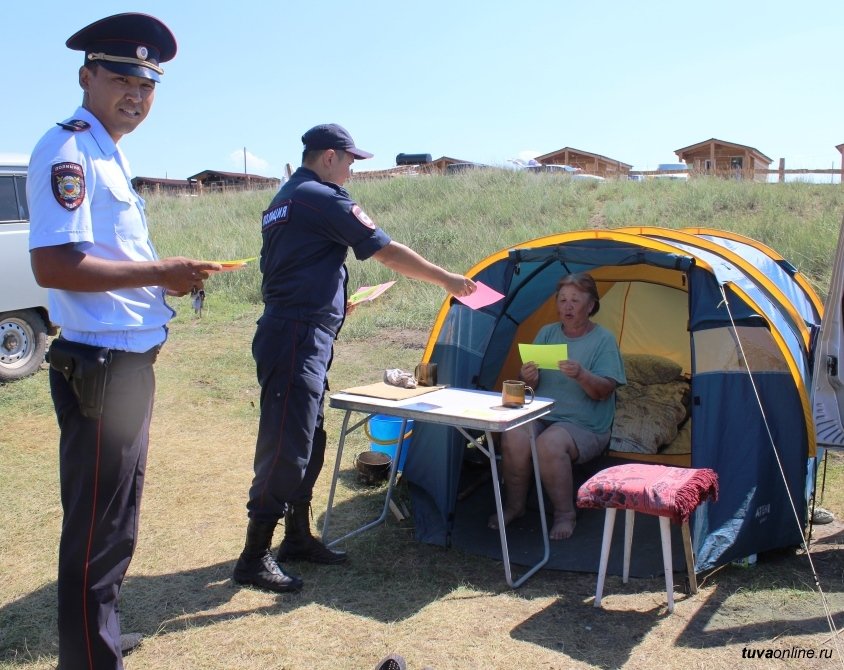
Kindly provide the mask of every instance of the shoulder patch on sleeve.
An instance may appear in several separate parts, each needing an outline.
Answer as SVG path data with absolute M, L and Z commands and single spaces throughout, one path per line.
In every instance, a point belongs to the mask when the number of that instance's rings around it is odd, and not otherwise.
M 351 211 L 352 213 L 361 223 L 369 228 L 373 229 L 376 227 L 374 223 L 366 213 L 355 203 Z
M 91 127 L 89 123 L 83 120 L 78 119 L 74 119 L 69 121 L 63 122 L 57 122 L 56 126 L 57 125 L 61 127 L 66 130 L 77 132 L 87 130 Z
M 65 162 L 54 164 L 51 171 L 51 190 L 58 203 L 68 211 L 72 211 L 76 209 L 83 203 L 86 191 L 84 173 L 81 166 L 76 163 Z
M 263 232 L 275 226 L 288 223 L 290 211 L 290 200 L 286 200 L 265 211 L 262 215 L 262 223 L 261 227 Z

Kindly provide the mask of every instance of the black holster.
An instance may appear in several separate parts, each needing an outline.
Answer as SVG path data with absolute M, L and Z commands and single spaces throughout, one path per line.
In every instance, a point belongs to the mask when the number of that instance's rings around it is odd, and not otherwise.
M 86 345 L 59 338 L 52 341 L 48 356 L 50 366 L 61 373 L 69 383 L 78 402 L 80 413 L 85 417 L 91 419 L 99 419 L 102 413 L 107 372 L 112 357 L 110 349 Z

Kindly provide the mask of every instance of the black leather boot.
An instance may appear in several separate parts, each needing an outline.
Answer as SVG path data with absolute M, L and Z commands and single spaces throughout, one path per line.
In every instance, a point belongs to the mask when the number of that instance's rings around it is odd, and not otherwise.
M 279 548 L 276 561 L 280 562 L 300 560 L 323 564 L 338 564 L 346 562 L 348 557 L 346 552 L 331 550 L 311 534 L 310 525 L 310 502 L 289 504 L 285 519 L 285 537 Z
M 255 586 L 262 589 L 278 593 L 298 592 L 303 587 L 303 581 L 297 577 L 285 573 L 273 558 L 270 549 L 271 540 L 277 521 L 261 521 L 250 519 L 248 526 L 245 546 L 234 569 L 233 580 L 239 584 Z

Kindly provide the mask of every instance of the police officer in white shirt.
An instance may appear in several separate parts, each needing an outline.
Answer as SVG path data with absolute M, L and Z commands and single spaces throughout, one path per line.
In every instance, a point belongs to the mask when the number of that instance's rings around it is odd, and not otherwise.
M 52 342 L 50 353 L 50 387 L 61 434 L 59 448 L 61 496 L 64 515 L 59 553 L 58 590 L 59 668 L 98 670 L 123 668 L 118 595 L 134 550 L 154 393 L 153 363 L 167 336 L 167 324 L 174 314 L 164 298 L 201 290 L 210 272 L 221 269 L 219 264 L 179 257 L 159 259 L 149 238 L 143 200 L 132 188 L 130 167 L 117 142 L 147 118 L 162 71 L 161 64 L 175 57 L 177 45 L 171 32 L 160 20 L 144 14 L 128 13 L 103 18 L 69 37 L 66 46 L 86 53 L 77 78 L 83 91 L 82 105 L 71 116 L 46 132 L 31 154 L 27 187 L 31 222 L 30 245 L 32 267 L 38 283 L 48 288 L 51 319 L 61 326 L 61 336 Z

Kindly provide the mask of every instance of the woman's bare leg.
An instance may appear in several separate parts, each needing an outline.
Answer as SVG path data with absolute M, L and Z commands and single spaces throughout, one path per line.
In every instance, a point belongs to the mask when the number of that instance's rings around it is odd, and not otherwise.
M 573 484 L 572 463 L 577 460 L 579 454 L 573 440 L 568 432 L 560 426 L 552 425 L 543 432 L 537 440 L 537 449 L 539 460 L 541 478 L 546 492 L 551 501 L 554 510 L 553 521 L 549 534 L 550 540 L 560 540 L 569 538 L 573 533 L 576 522 L 576 512 L 573 500 Z
M 530 444 L 530 426 L 523 426 L 501 434 L 501 441 L 502 459 L 501 464 L 504 486 L 503 518 L 505 526 L 515 519 L 524 515 L 527 495 L 530 484 L 532 472 Z M 488 528 L 498 529 L 498 518 L 496 513 L 488 518 Z

